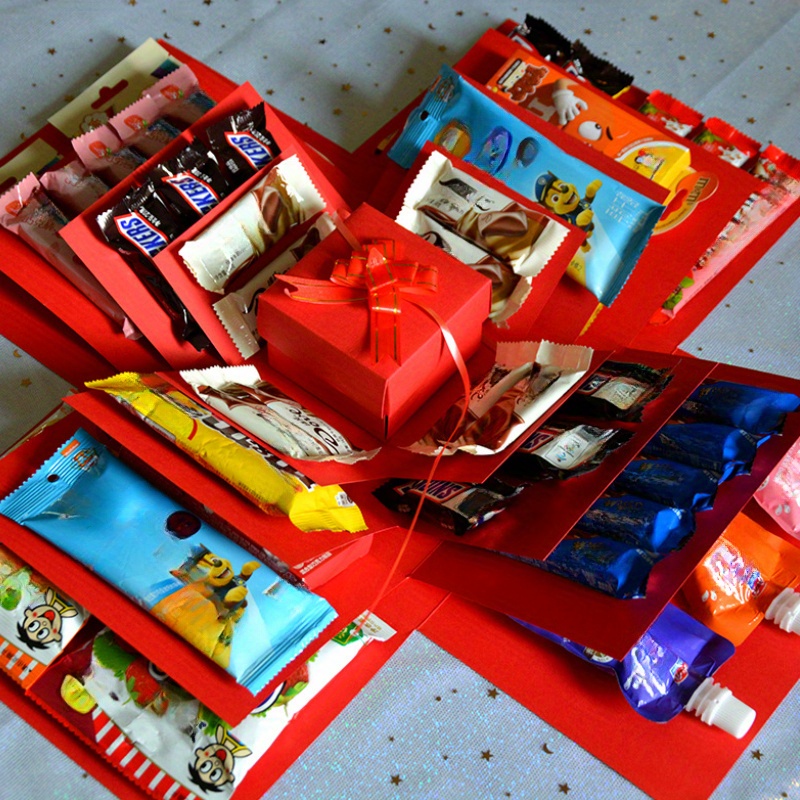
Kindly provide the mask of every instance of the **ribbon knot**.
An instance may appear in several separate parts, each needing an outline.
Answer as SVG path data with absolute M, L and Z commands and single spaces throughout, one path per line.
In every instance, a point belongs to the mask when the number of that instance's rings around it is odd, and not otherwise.
M 367 301 L 369 312 L 369 335 L 375 362 L 388 355 L 399 363 L 401 319 L 401 300 L 405 298 L 414 302 L 414 296 L 438 292 L 438 273 L 436 268 L 396 259 L 394 240 L 381 239 L 370 242 L 347 258 L 335 260 L 330 280 L 318 280 L 279 274 L 277 279 L 288 285 L 285 290 L 295 300 L 314 303 L 339 303 Z

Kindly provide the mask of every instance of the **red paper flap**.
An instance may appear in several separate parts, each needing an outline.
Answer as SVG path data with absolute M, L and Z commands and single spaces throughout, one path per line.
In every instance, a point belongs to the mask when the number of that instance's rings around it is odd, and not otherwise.
M 129 643 L 173 676 L 190 692 L 200 697 L 215 712 L 232 724 L 242 719 L 298 662 L 319 647 L 319 638 L 279 674 L 257 697 L 235 682 L 233 678 L 101 578 L 28 529 L 0 515 L 0 540 L 23 554 L 27 562 L 110 627 L 122 632 Z M 137 420 L 120 417 L 115 429 L 132 446 L 121 451 L 118 455 L 151 482 L 162 485 L 165 474 L 174 482 L 161 488 L 179 499 L 201 514 L 200 504 L 191 505 L 192 496 L 197 495 L 216 511 L 220 521 L 235 520 L 251 540 L 292 563 L 307 560 L 296 557 L 303 552 L 317 554 L 336 549 L 324 532 L 308 534 L 284 529 L 284 537 L 294 548 L 292 557 L 265 542 L 260 532 L 280 527 L 284 520 L 267 516 L 187 459 L 157 437 L 150 441 L 138 431 L 127 429 Z M 332 636 L 373 602 L 405 535 L 403 530 L 396 528 L 386 531 L 375 552 L 348 566 L 346 573 L 338 573 L 316 590 L 336 609 L 338 616 L 322 636 Z M 87 421 L 74 414 L 47 428 L 0 461 L 0 496 L 14 489 L 81 424 L 101 439 L 107 438 Z M 432 549 L 431 541 L 421 540 L 410 547 L 392 582 L 393 586 Z M 158 464 L 158 470 L 147 465 Z
M 610 307 L 602 311 L 579 343 L 610 349 L 629 344 L 708 247 L 750 194 L 762 184 L 757 178 L 711 154 L 698 145 L 664 132 L 663 139 L 676 141 L 690 149 L 692 169 L 700 176 L 708 176 L 710 183 L 701 191 L 690 186 L 683 195 L 691 197 L 696 190 L 699 198 L 691 213 L 673 229 L 663 230 L 664 220 L 669 218 L 672 205 L 667 209 L 623 290 Z M 629 186 L 649 196 L 640 186 L 643 178 L 626 167 L 565 133 L 556 126 L 542 121 L 536 115 L 498 95 L 490 93 L 482 87 L 515 51 L 519 45 L 494 30 L 488 30 L 455 67 L 468 76 L 501 106 L 549 138 L 564 150 Z M 543 314 L 534 327 L 537 336 L 563 342 L 574 342 L 597 305 L 595 298 L 568 279 L 564 279 L 554 293 Z M 639 113 L 626 107 L 626 113 Z
M 537 568 L 488 551 L 452 542 L 445 542 L 414 572 L 414 576 L 493 609 L 519 618 L 620 659 L 648 627 L 731 521 L 736 516 L 800 434 L 800 414 L 788 415 L 783 436 L 773 436 L 759 448 L 751 473 L 731 479 L 719 486 L 713 509 L 696 513 L 696 531 L 681 550 L 672 553 L 655 565 L 650 575 L 645 599 L 620 600 Z M 549 509 L 541 508 L 541 514 L 531 524 L 545 526 Z
M 94 375 L 106 373 L 113 368 L 69 327 L 41 304 L 4 275 L 0 274 L 0 332 L 52 371 L 74 385 L 80 385 Z
M 507 618 L 452 597 L 419 628 L 422 633 L 636 785 L 658 800 L 684 800 L 709 796 L 800 677 L 800 639 L 764 622 L 714 676 L 718 681 L 732 691 L 735 696 L 756 710 L 756 720 L 748 735 L 739 740 L 685 712 L 664 725 L 653 723 L 640 716 L 628 705 L 613 676 L 578 659 L 555 644 L 545 640 Z
M 386 215 L 393 219 L 397 217 L 409 188 L 424 163 L 432 152 L 440 152 L 450 159 L 455 168 L 471 176 L 478 182 L 503 195 L 509 199 L 568 228 L 567 236 L 545 266 L 532 280 L 530 294 L 520 309 L 509 319 L 503 328 L 488 321 L 484 327 L 484 340 L 489 343 L 527 338 L 532 325 L 547 304 L 552 293 L 561 279 L 571 259 L 585 239 L 585 232 L 553 214 L 543 206 L 511 189 L 493 176 L 456 157 L 432 142 L 426 142 L 410 169 L 406 172 L 393 197 L 386 205 Z

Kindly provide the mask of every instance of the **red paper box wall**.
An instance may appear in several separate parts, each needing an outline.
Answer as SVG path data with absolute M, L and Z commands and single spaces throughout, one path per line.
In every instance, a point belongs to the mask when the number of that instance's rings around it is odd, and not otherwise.
M 273 366 L 376 436 L 389 437 L 455 370 L 454 359 L 444 343 L 442 330 L 429 314 L 410 302 L 402 301 L 398 322 L 401 340 L 399 364 L 388 356 L 375 363 L 368 341 L 368 303 L 319 304 L 292 300 L 277 283 L 262 296 L 259 305 L 259 332 L 267 341 L 267 360 Z M 368 206 L 362 205 L 346 220 L 349 229 L 361 243 L 379 239 L 394 240 L 399 259 L 437 268 L 439 289 L 420 301 L 437 313 L 454 337 L 465 360 L 477 350 L 491 300 L 491 283 L 487 278 L 470 269 Z M 288 273 L 292 276 L 328 281 L 335 260 L 349 258 L 353 249 L 339 233 L 334 233 Z

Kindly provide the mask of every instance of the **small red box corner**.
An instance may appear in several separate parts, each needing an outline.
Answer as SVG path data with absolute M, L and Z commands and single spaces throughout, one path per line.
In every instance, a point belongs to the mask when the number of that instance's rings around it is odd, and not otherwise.
M 399 362 L 385 356 L 375 362 L 369 340 L 369 310 L 365 292 L 363 301 L 335 303 L 298 302 L 290 297 L 280 282 L 274 285 L 259 299 L 258 328 L 267 343 L 267 361 L 275 368 L 374 435 L 384 439 L 392 435 L 457 369 L 437 321 L 417 303 L 431 309 L 453 335 L 465 360 L 475 353 L 481 341 L 482 327 L 491 306 L 491 284 L 488 279 L 402 227 L 368 205 L 360 205 L 345 223 L 357 240 L 364 245 L 377 240 L 392 240 L 398 260 L 435 268 L 438 274 L 438 291 L 416 296 L 416 303 L 401 299 L 398 325 L 400 336 Z M 349 258 L 353 250 L 339 232 L 332 234 L 290 270 L 287 276 L 329 281 L 335 260 Z

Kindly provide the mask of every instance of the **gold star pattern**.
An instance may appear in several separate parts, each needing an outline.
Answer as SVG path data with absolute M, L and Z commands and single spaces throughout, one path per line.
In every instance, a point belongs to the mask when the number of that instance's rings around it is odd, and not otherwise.
M 13 357 L 16 358 L 22 358 L 22 354 L 16 349 L 14 349 L 13 352 Z
M 341 85 L 341 90 L 344 92 L 348 92 L 352 88 L 350 83 L 345 83 Z
M 198 20 L 193 20 L 193 25 L 197 27 L 199 27 L 201 24 L 202 23 Z
M 32 384 L 32 380 L 29 378 L 23 378 L 20 382 L 20 386 L 24 387 L 28 387 Z
M 589 35 L 591 35 L 593 29 L 587 28 L 585 29 L 584 30 L 584 34 Z
M 455 12 L 456 14 L 456 16 L 463 16 L 464 14 L 464 12 L 460 10 Z
M 559 792 L 565 794 L 566 796 L 570 790 L 570 786 L 566 783 L 562 784 L 559 784 Z
M 747 120 L 748 123 L 753 124 L 757 121 L 756 120 L 754 117 L 748 117 Z
M 56 49 L 54 48 L 50 48 L 49 47 L 48 52 L 50 55 L 54 55 L 56 53 Z
M 658 15 L 651 15 L 649 20 L 656 21 L 659 19 Z
M 402 781 L 403 779 L 399 776 L 401 775 L 392 775 L 390 778 L 390 782 L 394 785 L 399 785 Z
M 493 687 L 491 689 L 487 690 L 487 696 L 493 699 L 496 699 L 499 693 L 497 689 Z
M 438 50 L 441 52 L 445 52 L 447 48 L 446 49 L 446 45 L 442 45 L 444 44 L 440 45 L 439 44 Z
M 755 750 L 751 751 L 751 756 L 752 758 L 760 761 L 763 755 L 759 748 Z
M 134 6 L 137 4 L 137 0 L 128 0 L 128 5 L 133 6 Z
M 337 107 L 338 108 L 334 108 L 332 112 L 334 115 L 338 116 L 342 114 L 342 109 Z
M 394 742 L 395 738 L 394 736 L 388 736 L 388 740 L 391 742 Z
M 707 38 L 711 38 L 711 39 L 715 38 L 715 34 L 713 31 L 707 33 Z
M 490 750 L 486 750 L 481 752 L 481 757 L 483 760 L 490 761 L 493 757 L 493 755 Z
M 203 0 L 204 4 L 208 6 L 209 6 L 212 4 L 212 0 Z
M 447 754 L 443 754 L 442 757 L 445 761 L 449 759 L 449 756 Z
M 390 34 L 392 32 L 392 28 L 390 27 L 387 27 L 383 29 L 386 34 Z

